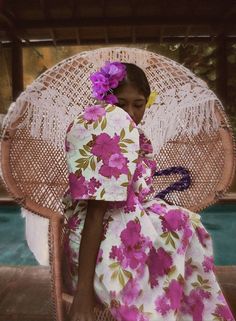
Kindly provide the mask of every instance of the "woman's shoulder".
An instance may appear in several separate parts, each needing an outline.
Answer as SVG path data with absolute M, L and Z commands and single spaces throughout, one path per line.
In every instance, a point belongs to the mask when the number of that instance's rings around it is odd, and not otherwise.
M 98 123 L 105 119 L 106 118 L 116 123 L 116 124 L 124 127 L 131 124 L 135 129 L 136 125 L 128 113 L 121 108 L 115 105 L 107 104 L 105 105 L 99 104 L 97 105 L 90 105 L 86 107 L 85 108 L 76 118 L 78 120 L 82 122 L 84 122 L 88 125 L 93 125 L 94 123 Z
M 139 133 L 135 124 L 128 114 L 120 108 L 112 105 L 96 105 L 86 107 L 84 111 L 76 118 L 73 124 L 68 130 L 65 143 L 67 163 L 68 164 L 70 191 L 73 199 L 86 199 L 90 198 L 111 201 L 122 201 L 127 200 L 128 186 L 134 173 L 139 155 Z
M 75 118 L 68 128 L 67 131 L 67 139 L 71 135 L 73 136 L 76 132 L 76 137 L 79 133 L 83 134 L 84 136 L 85 132 L 97 135 L 97 134 L 102 133 L 107 133 L 113 136 L 116 134 L 122 137 L 127 135 L 129 136 L 131 135 L 137 138 L 139 136 L 139 132 L 137 127 L 135 123 L 126 111 L 114 105 L 109 104 L 107 105 L 94 105 L 88 106 L 78 115 Z

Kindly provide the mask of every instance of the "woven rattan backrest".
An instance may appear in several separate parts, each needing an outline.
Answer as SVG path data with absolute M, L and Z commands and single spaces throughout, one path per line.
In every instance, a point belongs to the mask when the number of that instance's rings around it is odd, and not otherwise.
M 25 197 L 42 206 L 61 213 L 64 211 L 61 200 L 64 192 L 68 186 L 66 161 L 63 149 L 58 147 L 49 140 L 45 140 L 43 136 L 33 137 L 29 126 L 17 126 L 25 123 L 26 118 L 29 124 L 32 118 L 29 104 L 21 102 L 21 111 L 18 116 L 14 115 L 14 107 L 8 115 L 8 120 L 14 116 L 14 124 L 7 125 L 4 131 L 4 139 L 2 145 L 2 165 L 3 175 L 10 191 L 14 197 Z M 214 133 L 201 132 L 193 138 L 181 136 L 169 141 L 155 157 L 159 170 L 173 166 L 182 166 L 190 170 L 192 185 L 185 191 L 171 193 L 165 198 L 168 202 L 180 205 L 193 210 L 198 211 L 213 203 L 225 192 L 232 182 L 235 167 L 234 156 L 234 143 L 231 129 L 225 113 L 219 103 L 215 101 L 215 113 L 222 123 L 220 129 Z M 78 54 L 49 70 L 38 79 L 43 86 L 32 94 L 41 96 L 52 85 L 60 90 L 66 98 L 66 109 L 58 108 L 58 114 L 62 120 L 67 118 L 68 111 L 80 96 L 78 112 L 85 106 L 93 101 L 89 95 L 90 85 L 84 77 L 79 83 L 80 71 L 83 67 L 83 74 L 90 74 L 93 64 L 86 55 L 82 57 Z M 169 75 L 179 83 L 191 83 L 195 86 L 196 80 L 192 77 L 181 67 L 161 56 L 156 55 L 150 62 L 159 68 L 165 64 L 166 73 L 160 71 L 158 77 L 158 89 L 169 85 L 165 77 Z M 161 176 L 155 179 L 154 188 L 158 191 L 162 190 L 172 182 L 179 178 L 174 176 L 166 177 Z M 151 76 L 155 71 L 149 71 L 150 65 L 145 70 L 148 74 L 151 85 L 155 90 L 155 83 Z M 60 140 L 65 136 L 65 127 L 62 123 L 61 128 L 62 134 Z M 63 78 L 67 83 L 67 87 L 62 87 L 61 82 Z M 126 48 L 127 52 L 132 49 Z M 58 99 L 55 95 L 54 100 Z
M 192 139 L 182 137 L 168 142 L 158 155 L 156 155 L 157 167 L 161 169 L 173 166 L 181 166 L 189 170 L 191 179 L 191 185 L 184 191 L 176 191 L 166 195 L 165 200 L 171 203 L 180 205 L 197 212 L 214 203 L 225 194 L 231 183 L 234 176 L 235 168 L 235 161 L 234 157 L 235 151 L 235 144 L 233 138 L 232 130 L 224 112 L 216 107 L 216 113 L 221 121 L 221 125 L 219 130 L 213 134 L 208 134 L 201 132 Z M 155 177 L 154 184 L 155 190 L 159 191 L 160 187 L 165 188 L 175 181 L 182 177 L 179 175 Z

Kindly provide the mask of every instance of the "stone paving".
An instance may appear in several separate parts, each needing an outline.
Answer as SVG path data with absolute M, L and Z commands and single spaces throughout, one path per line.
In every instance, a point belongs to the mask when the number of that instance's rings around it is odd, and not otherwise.
M 49 271 L 47 267 L 37 266 L 0 266 L 0 321 L 52 321 L 50 305 L 50 282 Z

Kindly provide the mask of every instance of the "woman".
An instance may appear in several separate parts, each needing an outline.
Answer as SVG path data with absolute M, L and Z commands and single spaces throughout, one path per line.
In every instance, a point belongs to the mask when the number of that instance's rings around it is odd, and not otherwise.
M 101 105 L 89 106 L 69 125 L 66 138 L 66 147 L 70 187 L 64 196 L 65 212 L 65 225 L 66 233 L 64 250 L 65 282 L 74 299 L 70 311 L 70 321 L 95 321 L 93 307 L 100 302 L 108 307 L 116 320 L 123 321 L 143 321 L 176 320 L 187 321 L 234 320 L 215 277 L 211 238 L 201 223 L 200 215 L 182 207 L 169 204 L 159 198 L 147 200 L 152 191 L 152 177 L 156 170 L 156 163 L 152 159 L 152 147 L 150 142 L 137 126 L 142 119 L 150 94 L 150 87 L 144 73 L 137 65 L 116 62 L 107 64 L 98 72 L 91 76 L 94 97 L 101 101 Z

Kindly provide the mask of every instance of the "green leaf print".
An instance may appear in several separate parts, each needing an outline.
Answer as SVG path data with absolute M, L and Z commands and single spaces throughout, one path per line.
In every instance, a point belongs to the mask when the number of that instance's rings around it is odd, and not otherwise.
M 109 265 L 109 267 L 113 269 L 119 267 L 120 265 L 120 263 L 119 262 L 115 262 Z
M 119 271 L 118 277 L 119 281 L 123 288 L 125 286 L 125 282 L 124 277 L 121 271 Z
M 131 132 L 134 128 L 132 124 L 130 122 L 129 127 L 129 132 Z
M 206 290 L 211 289 L 211 285 L 210 287 L 207 283 L 209 283 L 209 280 L 208 279 L 204 279 L 200 276 L 202 275 L 197 275 L 197 278 L 198 282 L 191 283 L 192 286 L 196 288 L 196 287 L 205 289 Z
M 95 121 L 93 125 L 93 129 L 96 129 L 98 126 L 99 122 L 97 121 Z
M 171 234 L 174 238 L 179 239 L 179 237 L 177 233 L 173 231 L 171 231 Z
M 124 139 L 123 142 L 130 144 L 134 143 L 134 141 L 130 139 Z
M 172 246 L 172 247 L 176 249 L 175 243 L 173 239 L 172 238 L 171 236 L 170 239 L 170 243 Z
M 160 235 L 162 238 L 166 238 L 168 234 L 168 232 L 165 232 Z
M 76 124 L 80 124 L 84 122 L 84 119 L 81 117 L 79 117 L 76 122 Z
M 170 277 L 174 274 L 176 270 L 176 266 L 174 266 L 176 265 L 172 266 L 168 273 L 168 277 Z
M 125 148 L 128 146 L 122 142 L 118 144 L 120 145 L 118 146 Z
M 199 286 L 199 283 L 197 282 L 192 283 L 190 284 L 195 288 Z
M 106 128 L 107 124 L 107 120 L 108 119 L 104 118 L 101 124 L 101 129 L 104 130 Z
M 144 308 L 144 307 L 143 303 L 139 308 L 139 311 L 142 312 L 143 312 Z
M 83 147 L 86 152 L 90 152 L 91 149 L 90 146 L 86 145 L 83 145 Z
M 197 278 L 200 284 L 204 283 L 203 282 L 203 277 L 202 279 L 201 275 L 197 275 Z
M 85 150 L 83 149 L 79 149 L 80 154 L 85 157 L 88 156 Z
M 222 318 L 220 317 L 216 314 L 212 313 L 212 314 L 214 317 L 213 321 L 222 321 Z
M 123 271 L 124 274 L 127 278 L 128 276 L 128 279 L 132 278 L 132 273 L 130 271 L 124 270 Z
M 109 112 L 112 112 L 116 107 L 112 105 L 110 106 L 106 109 L 108 113 Z
M 125 132 L 124 128 L 123 128 L 120 133 L 120 139 L 123 140 L 125 136 Z
M 146 212 L 142 210 L 140 213 L 140 217 L 142 217 L 145 213 Z
M 101 199 L 103 197 L 105 193 L 105 190 L 104 187 L 100 194 Z
M 119 270 L 116 270 L 112 273 L 111 278 L 112 280 L 116 279 L 118 275 Z
M 90 160 L 90 166 L 93 171 L 95 171 L 96 166 L 95 161 L 93 156 Z
M 128 172 L 128 180 L 130 181 L 132 179 L 132 175 L 129 169 Z
M 175 243 L 172 237 L 172 233 L 171 235 L 172 232 L 165 232 L 160 235 L 160 236 L 165 239 L 166 239 L 165 242 L 166 246 L 167 244 L 168 246 L 169 242 L 174 249 L 176 248 Z
M 197 216 L 190 216 L 190 218 L 194 228 L 197 228 L 200 224 L 200 218 Z
M 88 167 L 89 163 L 89 159 L 87 158 L 81 158 L 77 160 L 76 159 L 77 166 L 76 164 L 76 168 L 80 168 L 85 169 Z

